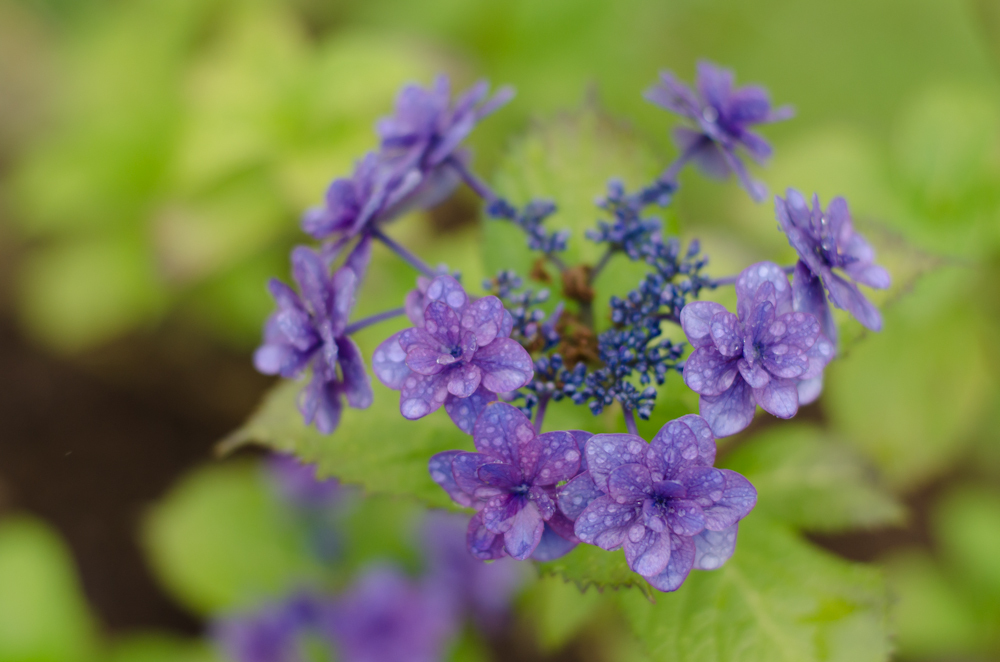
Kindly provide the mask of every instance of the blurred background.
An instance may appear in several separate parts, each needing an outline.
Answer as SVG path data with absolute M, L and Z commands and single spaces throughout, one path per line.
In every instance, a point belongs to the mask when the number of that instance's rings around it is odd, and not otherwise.
M 719 0 L 507 0 L 332 0 L 0 0 L 0 661 L 213 659 L 199 640 L 206 618 L 233 604 L 243 573 L 283 580 L 283 517 L 266 509 L 282 508 L 253 452 L 218 462 L 212 446 L 248 416 L 272 381 L 253 372 L 250 357 L 271 304 L 264 286 L 270 276 L 286 277 L 288 249 L 301 240 L 297 218 L 374 143 L 373 122 L 390 110 L 398 86 L 446 71 L 461 89 L 480 77 L 517 87 L 515 102 L 479 126 L 470 141 L 480 173 L 515 179 L 506 155 L 530 127 L 585 108 L 616 119 L 663 165 L 676 154 L 668 133 L 674 121 L 639 96 L 665 67 L 688 81 L 702 56 L 736 70 L 739 83 L 758 82 L 798 110 L 795 119 L 764 130 L 777 152 L 769 168 L 755 171 L 778 194 L 786 187 L 848 197 L 859 227 L 871 237 L 897 281 L 883 304 L 887 328 L 875 337 L 851 328 L 822 400 L 800 415 L 865 458 L 867 471 L 906 507 L 895 525 L 809 534 L 814 542 L 837 555 L 883 566 L 892 592 L 896 655 L 899 660 L 999 660 L 1000 654 L 1000 85 L 1000 4 L 990 0 L 761 0 L 753 3 Z M 718 275 L 761 257 L 790 258 L 769 203 L 754 207 L 732 181 L 720 187 L 688 172 L 668 223 L 685 236 L 699 235 Z M 427 237 L 426 254 L 447 244 L 481 245 L 477 203 L 465 194 L 402 225 Z M 515 626 L 486 646 L 495 659 L 597 659 L 571 627 L 558 642 L 537 641 L 530 631 Z M 243 535 L 187 549 L 182 542 L 211 533 L 224 520 Z

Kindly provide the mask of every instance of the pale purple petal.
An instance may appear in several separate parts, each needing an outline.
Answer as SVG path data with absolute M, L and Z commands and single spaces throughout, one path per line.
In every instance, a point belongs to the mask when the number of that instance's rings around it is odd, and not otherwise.
M 644 455 L 649 446 L 641 437 L 629 434 L 613 433 L 595 435 L 586 443 L 584 451 L 589 472 L 598 488 L 606 493 L 608 489 L 608 477 L 613 470 L 624 464 L 642 464 Z
M 477 366 L 473 364 L 467 364 L 453 368 L 449 372 L 449 378 L 447 386 L 449 393 L 458 398 L 466 398 L 472 396 L 480 386 L 482 375 L 481 369 Z
M 722 393 L 731 387 L 738 373 L 738 363 L 736 359 L 724 356 L 712 345 L 697 348 L 686 360 L 683 367 L 683 377 L 686 385 L 699 394 L 713 396 Z
M 550 522 L 546 522 L 541 539 L 530 558 L 536 561 L 543 562 L 554 560 L 560 558 L 570 552 L 578 544 L 559 534 L 551 525 Z
M 771 376 L 760 361 L 751 366 L 749 362 L 744 359 L 740 359 L 736 364 L 743 379 L 748 383 L 751 388 L 762 388 L 770 382 Z M 804 366 L 799 366 L 800 373 Z
M 427 376 L 411 373 L 404 381 L 401 391 L 400 404 L 400 413 L 409 420 L 416 420 L 440 408 L 448 394 L 446 374 L 431 375 Z
M 674 113 L 694 119 L 699 113 L 700 103 L 695 94 L 686 84 L 680 81 L 670 71 L 662 71 L 660 75 L 660 82 L 644 92 L 643 97 L 650 102 Z
M 515 559 L 524 560 L 530 557 L 540 542 L 544 529 L 544 522 L 536 504 L 529 501 L 513 517 L 509 527 L 504 534 L 504 547 L 508 554 Z
M 771 103 L 767 91 L 762 87 L 755 85 L 748 85 L 734 90 L 729 96 L 725 108 L 724 117 L 726 121 L 741 124 L 761 123 L 767 120 L 769 116 Z
M 877 289 L 887 289 L 891 284 L 891 278 L 887 270 L 879 265 L 871 264 L 864 265 L 858 264 L 851 264 L 844 267 L 845 273 L 858 283 Z
M 669 501 L 666 514 L 666 522 L 671 532 L 678 535 L 691 536 L 701 532 L 706 526 L 707 517 L 698 503 L 693 500 L 676 498 Z
M 546 486 L 569 480 L 579 472 L 581 453 L 575 437 L 570 432 L 557 431 L 541 434 L 524 446 L 521 457 L 521 466 L 527 479 L 535 485 Z
M 710 325 L 710 333 L 715 347 L 724 357 L 731 358 L 743 354 L 743 340 L 740 334 L 738 316 L 724 310 L 713 315 Z
M 343 407 L 337 382 L 327 380 L 317 371 L 308 384 L 298 396 L 298 407 L 306 425 L 315 424 L 318 430 L 326 435 L 333 432 L 339 423 Z
M 693 537 L 696 549 L 694 563 L 694 568 L 702 570 L 715 570 L 722 566 L 732 555 L 735 550 L 738 528 L 738 523 L 720 531 L 713 531 L 708 529 Z
M 732 91 L 734 75 L 732 71 L 718 66 L 708 60 L 700 60 L 697 65 L 697 87 L 702 97 L 707 103 L 720 110 L 725 108 Z
M 633 542 L 631 536 L 625 538 L 623 545 L 626 558 L 630 568 L 639 575 L 646 576 L 655 576 L 660 574 L 668 565 L 671 555 L 670 533 L 661 533 L 648 529 L 644 529 L 643 535 Z
M 503 325 L 504 307 L 498 298 L 494 296 L 487 296 L 476 301 L 467 306 L 463 312 L 461 319 L 461 327 L 474 333 L 478 346 L 482 347 L 488 345 L 499 335 Z
M 354 408 L 365 409 L 373 403 L 374 397 L 369 376 L 360 350 L 354 341 L 350 338 L 345 336 L 337 339 L 338 359 L 342 375 L 342 389 L 349 405 Z
M 729 312 L 722 306 L 716 302 L 694 301 L 684 306 L 681 311 L 680 316 L 681 325 L 690 343 L 696 348 L 714 346 L 711 323 L 715 315 Z
M 481 465 L 476 473 L 480 481 L 487 485 L 498 488 L 504 491 L 509 491 L 523 482 L 524 478 L 521 472 L 512 465 L 499 463 L 493 463 Z
M 716 455 L 716 443 L 709 424 L 701 416 L 688 414 L 664 425 L 650 443 L 646 456 L 645 464 L 654 474 L 653 479 L 656 481 L 672 479 L 680 470 L 690 466 L 712 466 Z
M 818 399 L 822 392 L 823 384 L 823 378 L 821 376 L 808 379 L 798 380 L 796 385 L 799 403 L 802 406 L 810 404 Z
M 330 276 L 324 263 L 320 256 L 310 248 L 299 246 L 294 249 L 291 257 L 293 277 L 298 285 L 307 308 L 312 315 L 321 318 L 329 316 L 332 312 L 334 294 L 330 282 Z
M 800 259 L 796 264 L 792 280 L 793 300 L 794 310 L 799 311 L 813 315 L 819 322 L 822 333 L 833 342 L 837 337 L 837 328 L 832 315 L 821 279 L 812 272 Z
M 430 301 L 424 311 L 424 330 L 446 348 L 457 347 L 461 340 L 461 318 L 455 310 L 440 301 Z
M 775 315 L 782 315 L 792 311 L 792 296 L 788 278 L 782 268 L 771 262 L 760 262 L 746 268 L 738 277 L 735 285 L 738 304 L 738 314 L 741 321 L 750 319 L 751 310 L 759 287 L 765 283 L 771 283 L 774 288 Z
M 703 507 L 706 528 L 715 531 L 721 531 L 730 527 L 747 515 L 755 507 L 757 500 L 757 492 L 750 482 L 740 474 L 726 469 L 715 469 L 722 474 L 724 481 L 721 498 L 715 498 L 714 489 L 711 495 L 715 503 L 707 507 Z
M 471 519 L 468 527 L 466 540 L 469 551 L 475 558 L 485 561 L 498 559 L 506 556 L 503 537 L 487 530 L 483 523 L 482 513 L 476 513 Z
M 405 382 L 412 372 L 406 364 L 406 353 L 400 345 L 399 338 L 402 332 L 397 332 L 384 341 L 376 348 L 372 358 L 372 365 L 375 376 L 388 388 L 401 391 Z
M 694 565 L 695 555 L 695 545 L 694 538 L 679 536 L 671 534 L 670 538 L 671 546 L 670 560 L 663 572 L 655 576 L 647 576 L 646 580 L 655 588 L 661 591 L 668 592 L 675 591 L 682 585 Z
M 629 504 L 641 502 L 652 491 L 652 481 L 649 470 L 641 464 L 625 464 L 615 468 L 608 476 L 608 494 L 617 504 Z
M 454 482 L 458 489 L 467 494 L 470 498 L 474 498 L 476 494 L 484 485 L 479 476 L 479 468 L 488 464 L 493 464 L 497 462 L 497 457 L 488 454 L 453 451 L 451 463 L 451 470 Z
M 736 377 L 730 389 L 716 396 L 701 396 L 699 402 L 701 415 L 709 423 L 714 435 L 718 438 L 732 435 L 745 429 L 752 421 L 755 411 L 754 395 L 752 390 L 742 377 Z
M 596 499 L 580 513 L 575 522 L 574 531 L 577 537 L 583 542 L 597 546 L 609 551 L 619 548 L 625 540 L 630 529 L 634 526 L 644 531 L 642 524 L 637 522 L 641 508 L 634 505 L 625 506 L 618 504 L 608 495 Z
M 518 409 L 506 403 L 497 402 L 487 405 L 477 421 L 473 433 L 475 446 L 479 452 L 496 457 L 509 464 L 519 464 L 519 460 L 521 447 L 533 439 L 536 435 L 534 428 L 528 418 Z
M 459 429 L 468 434 L 472 434 L 476 420 L 489 403 L 496 400 L 496 395 L 481 386 L 471 395 L 465 398 L 459 398 L 449 394 L 444 403 L 445 410 Z
M 510 338 L 497 338 L 487 346 L 478 348 L 472 360 L 483 370 L 482 384 L 489 390 L 497 393 L 513 391 L 524 386 L 531 381 L 534 374 L 534 367 L 530 355 L 520 344 Z
M 866 327 L 874 331 L 880 331 L 882 326 L 882 318 L 879 311 L 860 291 L 857 286 L 834 274 L 831 274 L 823 279 L 829 292 L 831 301 L 839 308 L 846 310 Z
M 588 470 L 571 480 L 559 489 L 557 498 L 560 510 L 571 520 L 575 521 L 587 506 L 595 499 L 605 494 L 596 485 Z
M 446 304 L 457 312 L 461 312 L 468 303 L 468 297 L 461 285 L 451 276 L 447 275 L 443 275 L 435 278 L 428 286 L 426 293 L 426 298 L 427 302 L 439 301 Z
M 333 293 L 332 306 L 330 313 L 330 321 L 334 336 L 340 336 L 346 327 L 349 316 L 355 302 L 355 294 L 359 281 L 359 277 L 351 268 L 343 267 L 335 272 L 332 278 L 331 285 Z
M 732 169 L 723 151 L 718 144 L 701 132 L 684 127 L 677 127 L 672 132 L 676 143 L 683 154 L 687 154 L 689 159 L 696 164 L 703 173 L 710 177 L 717 179 L 725 179 L 732 173 Z
M 433 455 L 427 464 L 432 480 L 445 490 L 454 502 L 464 507 L 472 507 L 474 502 L 470 494 L 460 489 L 455 479 L 452 466 L 455 458 L 462 451 L 446 451 Z
M 763 164 L 771 157 L 773 150 L 768 142 L 762 137 L 750 131 L 741 131 L 738 140 L 746 150 L 749 155 L 759 164 Z
M 431 344 L 425 344 L 419 341 L 421 333 L 425 335 L 422 329 L 408 329 L 400 333 L 400 343 L 406 353 L 406 366 L 414 372 L 420 375 L 436 375 L 445 370 L 447 364 L 443 364 L 438 360 L 443 357 L 439 347 Z M 417 342 L 413 342 L 416 337 Z M 446 359 L 451 357 L 446 355 Z
M 764 388 L 753 389 L 753 397 L 757 404 L 766 411 L 777 417 L 786 419 L 791 418 L 796 414 L 798 409 L 797 380 L 791 379 L 782 379 L 774 378 Z

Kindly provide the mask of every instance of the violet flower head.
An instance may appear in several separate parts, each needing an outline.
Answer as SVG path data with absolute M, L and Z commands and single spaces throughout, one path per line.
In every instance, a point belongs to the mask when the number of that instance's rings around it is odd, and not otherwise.
M 597 434 L 586 443 L 585 450 L 589 470 L 566 484 L 559 494 L 560 507 L 576 516 L 575 531 L 580 540 L 610 551 L 623 547 L 629 567 L 660 591 L 673 591 L 679 588 L 693 568 L 711 570 L 720 567 L 734 552 L 739 520 L 746 516 L 756 504 L 756 491 L 744 477 L 732 471 L 713 467 L 716 452 L 715 439 L 707 422 L 699 416 L 688 415 L 664 425 L 649 445 L 639 436 L 628 434 Z
M 331 276 L 321 256 L 307 247 L 294 248 L 291 259 L 293 275 L 301 294 L 274 278 L 269 283 L 269 289 L 279 308 L 265 323 L 264 342 L 255 352 L 254 363 L 259 372 L 291 379 L 299 377 L 310 364 L 312 369 L 312 379 L 299 396 L 299 408 L 307 424 L 314 423 L 321 432 L 330 433 L 338 426 L 344 398 L 351 407 L 366 409 L 373 402 L 373 392 L 361 353 L 355 342 L 344 334 L 362 271 L 367 262 L 367 240 L 348 259 L 348 264 L 338 270 Z
M 794 113 L 788 105 L 772 110 L 768 92 L 760 86 L 746 86 L 734 89 L 734 73 L 705 60 L 698 64 L 696 91 L 680 81 L 669 71 L 661 71 L 659 83 L 645 92 L 644 97 L 653 104 L 692 120 L 696 126 L 691 128 L 680 127 L 674 130 L 674 137 L 682 152 L 677 164 L 668 171 L 671 181 L 676 175 L 675 170 L 688 160 L 693 160 L 707 175 L 724 178 L 735 172 L 741 184 L 756 202 L 760 202 L 767 196 L 763 184 L 752 180 L 737 151 L 738 147 L 758 163 L 764 163 L 773 153 L 769 143 L 749 128 L 756 124 L 775 122 L 790 118 Z
M 278 493 L 285 501 L 298 508 L 305 509 L 317 509 L 331 506 L 340 496 L 340 486 L 337 478 L 317 479 L 317 466 L 302 462 L 292 454 L 275 453 L 267 459 L 267 471 Z
M 757 405 L 779 418 L 792 418 L 800 405 L 810 402 L 820 394 L 822 371 L 834 355 L 834 345 L 822 334 L 818 320 L 811 314 L 793 310 L 792 292 L 786 274 L 779 266 L 770 262 L 762 262 L 750 266 L 739 275 L 736 282 L 738 316 L 716 303 L 700 301 L 689 303 L 681 311 L 681 324 L 694 350 L 684 364 L 683 373 L 685 384 L 700 395 L 700 411 L 717 437 L 732 435 L 746 428 L 752 420 Z
M 400 411 L 405 418 L 412 420 L 421 418 L 443 406 L 459 428 L 470 434 L 480 411 L 500 393 L 512 391 L 529 383 L 534 373 L 531 357 L 521 345 L 509 337 L 513 326 L 513 319 L 496 296 L 488 296 L 472 301 L 458 282 L 450 276 L 439 276 L 430 283 L 424 297 L 423 324 L 392 335 L 377 348 L 373 356 L 373 368 L 377 377 L 388 387 L 401 392 Z
M 437 77 L 431 87 L 425 88 L 418 85 L 407 85 L 398 95 L 394 114 L 379 121 L 377 131 L 381 139 L 381 150 L 403 170 L 414 168 L 426 173 L 440 167 L 455 155 L 456 151 L 478 122 L 508 102 L 514 95 L 511 87 L 501 87 L 492 98 L 487 99 L 489 85 L 484 81 L 479 82 L 452 102 L 449 79 L 442 75 Z
M 846 200 L 841 197 L 833 198 L 824 212 L 815 193 L 811 209 L 802 193 L 788 188 L 785 199 L 775 196 L 776 216 L 791 245 L 799 255 L 792 284 L 795 307 L 816 316 L 828 338 L 836 341 L 836 329 L 824 290 L 829 293 L 829 299 L 839 308 L 846 310 L 867 328 L 876 331 L 881 330 L 882 320 L 879 310 L 859 291 L 858 284 L 878 289 L 888 289 L 891 281 L 889 273 L 882 267 L 874 263 L 875 253 L 872 247 L 854 228 Z
M 470 553 L 480 559 L 495 559 L 507 554 L 519 560 L 530 558 L 541 543 L 548 523 L 559 516 L 555 498 L 556 484 L 573 478 L 579 471 L 581 454 L 575 435 L 565 431 L 537 434 L 532 424 L 521 411 L 505 403 L 490 403 L 476 422 L 473 434 L 476 452 L 449 451 L 432 456 L 429 466 L 432 478 L 460 505 L 476 508 L 477 512 L 469 523 L 467 542 Z
M 316 598 L 304 594 L 294 596 L 282 602 L 268 605 L 254 612 L 226 617 L 212 623 L 212 637 L 218 644 L 227 659 L 236 662 L 305 662 L 307 658 L 302 645 L 303 635 L 313 630 L 318 624 L 322 606 Z
M 337 659 L 346 662 L 437 662 L 442 659 L 446 644 L 457 628 L 448 604 L 440 599 L 436 593 L 427 591 L 392 567 L 377 567 L 368 571 L 343 595 L 337 599 L 327 613 L 325 627 L 337 650 Z

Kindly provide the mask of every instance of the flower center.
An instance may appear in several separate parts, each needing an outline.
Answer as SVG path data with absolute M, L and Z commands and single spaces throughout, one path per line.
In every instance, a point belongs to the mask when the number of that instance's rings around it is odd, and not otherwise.
M 516 486 L 510 490 L 511 494 L 518 496 L 522 496 L 527 494 L 530 490 L 530 485 L 526 483 L 523 483 L 517 486 Z
M 460 358 L 463 353 L 463 349 L 459 346 L 453 346 L 450 350 L 450 355 L 454 358 Z

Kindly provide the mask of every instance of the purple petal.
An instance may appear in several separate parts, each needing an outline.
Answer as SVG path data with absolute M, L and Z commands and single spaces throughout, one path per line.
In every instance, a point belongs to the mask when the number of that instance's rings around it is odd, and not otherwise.
M 447 305 L 439 301 L 431 301 L 424 310 L 425 325 L 424 330 L 443 346 L 447 348 L 457 347 L 461 340 L 461 318 L 457 312 Z
M 298 285 L 305 303 L 312 315 L 321 318 L 328 317 L 332 312 L 334 294 L 331 286 L 329 273 L 319 254 L 307 247 L 299 246 L 294 249 L 291 257 L 293 277 Z
M 750 131 L 742 131 L 739 135 L 738 141 L 746 150 L 749 155 L 758 163 L 762 164 L 768 160 L 773 152 L 769 143 L 762 137 Z
M 784 315 L 776 319 L 769 327 L 761 340 L 764 345 L 763 364 L 772 375 L 783 378 L 800 377 L 806 372 L 810 364 L 808 352 L 816 343 L 820 335 L 819 323 L 813 315 L 801 312 L 796 312 Z M 754 388 L 759 387 L 748 380 Z
M 694 538 L 670 534 L 671 549 L 670 560 L 666 568 L 660 574 L 651 577 L 647 576 L 646 580 L 655 588 L 661 591 L 668 592 L 677 590 L 684 582 L 693 566 L 696 553 Z
M 695 94 L 687 85 L 680 81 L 670 71 L 662 71 L 660 75 L 660 82 L 644 92 L 643 96 L 646 100 L 671 112 L 690 118 L 696 118 L 699 111 L 700 104 Z
M 733 80 L 733 74 L 731 70 L 720 67 L 709 61 L 702 60 L 697 63 L 697 87 L 703 99 L 717 109 L 723 109 L 727 106 L 729 98 L 732 92 Z
M 416 420 L 440 408 L 448 394 L 446 374 L 430 375 L 420 375 L 412 372 L 405 380 L 401 388 L 400 411 L 404 417 L 410 420 Z
M 511 85 L 504 85 L 497 89 L 494 95 L 488 100 L 480 106 L 476 112 L 477 118 L 480 120 L 491 114 L 508 103 L 515 97 L 516 91 Z
M 832 316 L 821 279 L 808 268 L 805 263 L 799 260 L 796 265 L 792 280 L 793 302 L 794 310 L 799 311 L 813 315 L 819 322 L 822 333 L 833 342 L 837 337 L 837 328 Z
M 771 379 L 770 375 L 761 362 L 758 362 L 751 366 L 748 361 L 743 358 L 736 362 L 739 369 L 740 374 L 747 383 L 753 388 L 761 388 L 767 385 Z M 803 366 L 799 366 L 800 370 Z
M 376 348 L 372 358 L 372 366 L 376 377 L 387 387 L 394 390 L 401 390 L 405 382 L 412 372 L 406 364 L 406 353 L 400 345 L 399 338 L 402 332 L 397 332 L 384 341 Z
M 513 517 L 509 527 L 504 534 L 504 547 L 508 554 L 515 559 L 522 560 L 529 558 L 539 544 L 544 530 L 544 522 L 538 508 L 534 503 L 529 501 Z
M 740 334 L 739 321 L 736 315 L 724 310 L 714 315 L 710 323 L 710 334 L 715 347 L 724 357 L 732 358 L 743 354 L 743 341 Z
M 399 343 L 406 353 L 405 363 L 408 368 L 419 375 L 435 375 L 440 373 L 446 368 L 446 364 L 442 364 L 439 360 L 443 357 L 440 348 L 422 329 L 407 329 L 400 333 Z
M 459 488 L 452 469 L 453 461 L 462 451 L 446 451 L 433 455 L 427 464 L 432 480 L 445 490 L 454 502 L 464 507 L 473 507 L 474 499 L 467 493 Z
M 738 528 L 738 523 L 720 531 L 713 531 L 708 529 L 693 537 L 695 545 L 695 552 L 694 567 L 701 570 L 715 570 L 722 566 L 732 555 L 735 550 Z
M 513 322 L 513 317 L 509 311 L 504 310 L 503 321 L 502 319 L 501 328 L 498 334 L 498 337 L 505 338 L 509 338 L 513 330 L 514 320 Z
M 496 402 L 488 404 L 474 425 L 473 435 L 476 448 L 482 453 L 494 456 L 509 464 L 519 465 L 521 448 L 537 436 L 530 421 L 520 410 L 506 403 Z
M 461 327 L 474 333 L 478 346 L 483 347 L 492 342 L 500 333 L 502 327 L 505 309 L 499 299 L 494 296 L 488 296 L 480 299 L 467 306 L 461 317 Z
M 471 395 L 465 398 L 459 398 L 449 393 L 444 405 L 446 411 L 456 426 L 464 432 L 471 435 L 477 418 L 489 403 L 496 400 L 496 395 L 481 386 Z
M 484 485 L 479 476 L 479 468 L 488 464 L 495 464 L 497 460 L 496 456 L 480 453 L 473 453 L 458 451 L 452 457 L 451 469 L 454 481 L 459 490 L 474 498 L 476 494 Z
M 738 473 L 725 469 L 715 469 L 722 474 L 723 482 L 722 495 L 717 499 L 714 489 L 710 495 L 715 503 L 707 507 L 702 507 L 705 518 L 705 528 L 715 531 L 721 531 L 730 527 L 747 515 L 756 506 L 757 494 L 755 489 L 747 479 Z
M 712 335 L 712 321 L 717 314 L 727 313 L 726 309 L 718 303 L 702 301 L 697 301 L 686 304 L 681 310 L 680 317 L 682 327 L 690 343 L 696 348 L 714 346 Z
M 732 435 L 746 428 L 752 420 L 755 412 L 754 392 L 741 376 L 735 379 L 731 387 L 726 391 L 716 396 L 701 396 L 699 403 L 701 416 L 708 422 L 714 435 L 718 438 Z
M 697 393 L 704 395 L 714 396 L 724 392 L 731 387 L 738 372 L 738 360 L 722 355 L 714 346 L 698 347 L 686 360 L 683 367 L 683 377 L 686 385 Z
M 508 464 L 492 463 L 480 466 L 477 473 L 478 479 L 487 485 L 498 488 L 504 491 L 509 491 L 523 482 L 524 478 L 521 472 L 513 466 Z
M 668 505 L 666 515 L 666 522 L 671 532 L 678 535 L 693 536 L 705 529 L 707 518 L 700 505 L 695 501 L 687 499 L 671 499 Z
M 370 235 L 364 235 L 358 242 L 345 261 L 345 266 L 351 269 L 356 275 L 359 282 L 364 278 L 371 257 L 372 245 L 372 240 Z
M 869 287 L 877 289 L 887 289 L 891 284 L 891 278 L 887 270 L 878 265 L 872 264 L 865 265 L 853 263 L 846 266 L 844 270 L 853 280 Z
M 823 384 L 823 379 L 821 376 L 803 380 L 798 380 L 796 385 L 798 396 L 800 406 L 808 405 L 818 399 L 822 392 Z
M 370 406 L 373 402 L 374 397 L 369 376 L 360 350 L 354 341 L 348 337 L 341 337 L 336 340 L 338 351 L 338 360 L 342 375 L 343 392 L 350 406 L 359 409 L 364 409 Z
M 733 148 L 723 145 L 719 145 L 720 151 L 731 169 L 736 175 L 741 185 L 750 195 L 753 200 L 759 203 L 764 201 L 767 196 L 767 188 L 763 183 L 755 180 L 751 177 L 740 157 L 735 152 Z
M 453 368 L 449 372 L 449 378 L 447 386 L 448 392 L 453 396 L 460 398 L 466 398 L 471 396 L 479 388 L 482 375 L 481 369 L 477 366 L 473 364 L 467 364 Z
M 748 85 L 735 90 L 729 95 L 725 108 L 724 117 L 728 122 L 735 124 L 752 124 L 764 122 L 769 118 L 771 104 L 768 93 L 764 88 L 754 85 Z
M 741 320 L 748 320 L 750 315 L 758 288 L 765 283 L 771 283 L 774 288 L 775 315 L 782 315 L 792 311 L 792 296 L 788 278 L 781 267 L 771 262 L 759 262 L 745 269 L 737 278 L 736 285 L 738 315 Z
M 342 410 L 342 405 L 339 391 L 336 382 L 326 380 L 320 372 L 315 372 L 310 382 L 301 392 L 298 399 L 298 406 L 306 424 L 314 424 L 319 431 L 325 434 L 331 434 L 339 424 Z
M 597 487 L 589 472 L 585 471 L 571 480 L 558 491 L 558 502 L 560 510 L 571 520 L 575 521 L 587 506 L 595 499 L 605 494 Z
M 623 543 L 626 559 L 631 569 L 638 574 L 644 576 L 657 576 L 668 566 L 671 554 L 670 534 L 666 532 L 661 533 L 645 528 L 637 540 L 633 541 L 630 535 Z
M 650 446 L 640 437 L 629 434 L 612 433 L 595 435 L 586 443 L 584 451 L 589 472 L 597 487 L 607 493 L 609 476 L 612 471 L 623 464 L 643 464 L 643 457 Z
M 330 319 L 334 335 L 340 335 L 346 326 L 351 311 L 355 302 L 355 292 L 360 278 L 351 268 L 343 267 L 334 273 L 331 284 L 333 295 Z
M 555 531 L 550 522 L 546 522 L 544 528 L 542 536 L 539 543 L 531 555 L 531 559 L 542 562 L 554 560 L 564 556 L 576 547 L 577 543 L 564 537 Z
M 860 291 L 857 286 L 835 274 L 831 273 L 822 279 L 829 292 L 831 301 L 839 308 L 846 310 L 866 327 L 874 331 L 880 331 L 882 326 L 882 319 L 879 311 Z
M 701 171 L 709 177 L 722 180 L 726 178 L 732 173 L 732 169 L 722 149 L 717 143 L 700 131 L 696 131 L 685 127 L 677 127 L 672 133 L 677 144 L 683 155 L 695 163 Z
M 794 416 L 798 409 L 797 380 L 791 379 L 782 379 L 774 378 L 764 388 L 753 389 L 753 396 L 756 403 L 769 413 L 780 418 L 788 419 Z
M 575 522 L 566 516 L 561 512 L 557 510 L 547 519 L 546 523 L 547 527 L 551 528 L 557 535 L 576 544 L 580 542 L 574 533 Z
M 520 461 L 525 477 L 535 485 L 546 486 L 569 480 L 579 472 L 581 453 L 575 437 L 570 432 L 557 431 L 539 435 L 522 447 Z
M 524 386 L 531 381 L 534 374 L 534 367 L 530 355 L 520 344 L 510 338 L 498 338 L 476 351 L 473 360 L 483 371 L 482 383 L 488 390 L 498 393 L 513 391 Z
M 452 276 L 444 275 L 435 278 L 429 285 L 426 292 L 426 298 L 428 302 L 439 301 L 446 304 L 457 312 L 461 312 L 468 303 L 468 297 L 461 285 Z
M 581 512 L 575 523 L 574 530 L 576 536 L 583 542 L 597 546 L 609 551 L 619 548 L 625 540 L 631 528 L 636 527 L 641 531 L 645 529 L 637 520 L 640 512 L 639 506 L 631 505 L 625 506 L 618 504 L 609 496 L 603 496 L 595 500 Z
M 498 559 L 506 556 L 503 537 L 487 530 L 483 523 L 482 513 L 476 513 L 471 519 L 468 527 L 466 540 L 469 551 L 475 558 L 486 561 Z
M 426 276 L 419 276 L 417 279 L 417 287 L 407 293 L 405 300 L 405 311 L 407 316 L 416 327 L 422 328 L 424 325 L 424 320 L 423 311 L 427 303 L 426 297 L 426 293 L 431 281 Z
M 716 447 L 714 435 L 706 420 L 697 415 L 686 415 L 678 419 L 667 423 L 661 428 L 653 439 L 648 450 L 645 464 L 654 473 L 653 480 L 671 480 L 681 470 L 690 466 L 713 466 L 716 453 Z
M 613 469 L 608 478 L 608 495 L 619 504 L 632 504 L 641 502 L 652 491 L 652 481 L 648 468 L 639 464 L 625 464 Z

